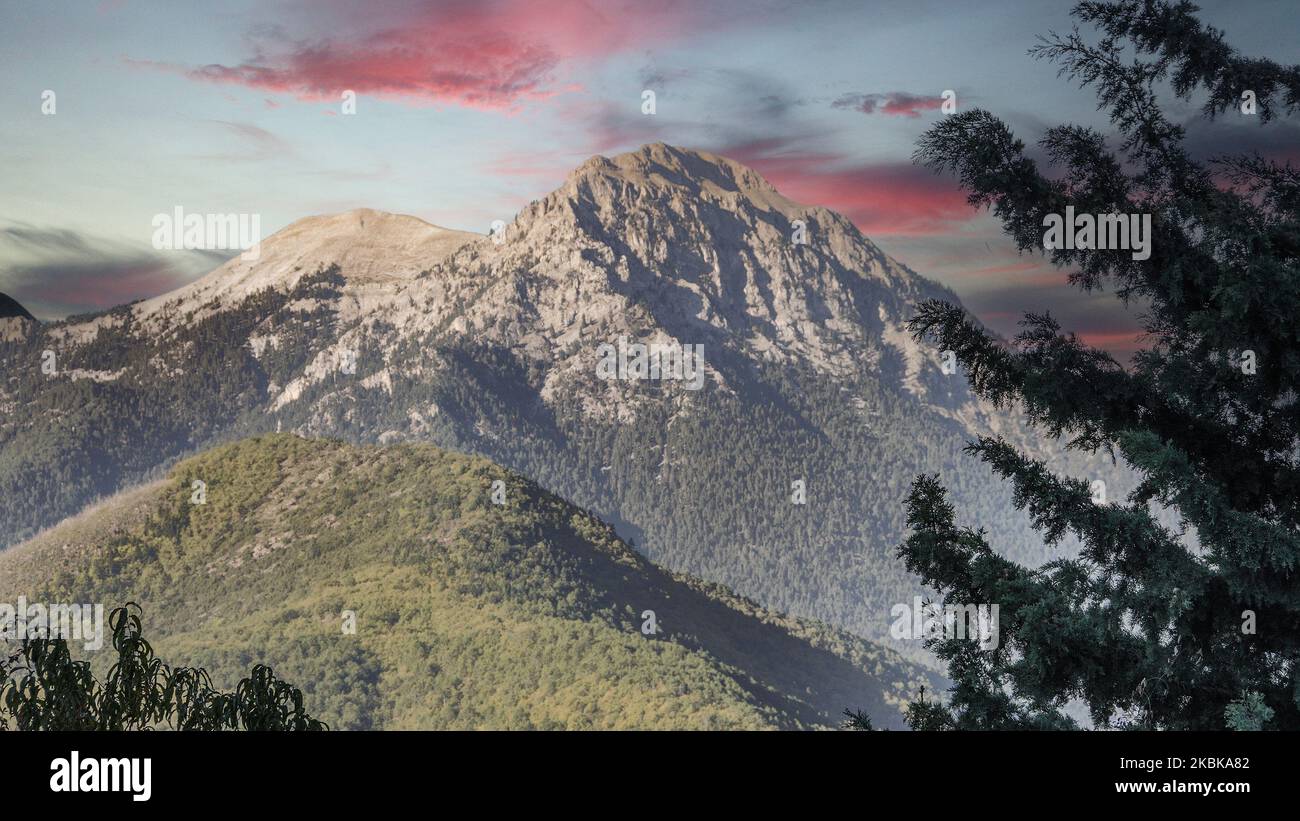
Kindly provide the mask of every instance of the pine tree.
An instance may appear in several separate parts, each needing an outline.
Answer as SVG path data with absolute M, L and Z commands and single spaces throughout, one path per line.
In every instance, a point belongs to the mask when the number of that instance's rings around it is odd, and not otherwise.
M 933 642 L 955 684 L 946 703 L 913 704 L 911 725 L 931 729 L 1073 727 L 1063 708 L 1074 698 L 1086 705 L 1094 726 L 1160 729 L 1300 728 L 1300 536 L 1299 379 L 1300 375 L 1300 169 L 1253 154 L 1199 162 L 1185 149 L 1185 129 L 1158 106 L 1158 93 L 1205 101 L 1199 117 L 1252 116 L 1263 127 L 1295 112 L 1300 103 L 1300 67 L 1242 57 L 1185 2 L 1129 1 L 1078 3 L 1072 15 L 1097 35 L 1050 35 L 1030 52 L 1060 66 L 1060 74 L 1094 89 L 1116 132 L 1111 141 L 1094 129 L 1067 124 L 1048 129 L 1040 144 L 1055 173 L 1043 173 L 1004 123 L 984 110 L 948 116 L 924 135 L 916 151 L 917 162 L 958 175 L 973 207 L 989 207 L 1022 252 L 1043 252 L 1045 217 L 1073 205 L 1076 213 L 1152 214 L 1152 252 L 1147 260 L 1125 250 L 1046 250 L 1084 291 L 1110 286 L 1126 305 L 1142 306 L 1147 344 L 1127 366 L 1062 331 L 1052 316 L 1027 314 L 1015 342 L 1003 344 L 952 304 L 926 302 L 912 321 L 913 333 L 955 353 L 978 394 L 1080 449 L 1122 457 L 1142 478 L 1136 490 L 1119 503 L 1094 504 L 1088 481 L 1060 476 L 997 438 L 982 438 L 966 448 L 1014 486 L 1016 501 L 1049 543 L 1073 532 L 1083 545 L 1079 556 L 1032 570 L 999 557 L 988 544 L 997 532 L 959 527 L 938 477 L 918 477 L 906 504 L 911 534 L 898 551 L 909 567 L 950 602 L 1000 605 L 999 643 L 991 650 L 957 637 Z M 1152 512 L 1159 505 L 1178 513 L 1182 533 L 1161 525 Z

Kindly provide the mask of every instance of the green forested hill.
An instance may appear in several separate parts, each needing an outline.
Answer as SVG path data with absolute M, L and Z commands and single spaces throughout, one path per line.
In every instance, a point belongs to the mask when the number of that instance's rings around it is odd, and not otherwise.
M 900 726 L 899 707 L 928 677 L 894 653 L 828 627 L 775 615 L 719 587 L 660 570 L 624 543 L 600 520 L 488 461 L 423 445 L 361 447 L 283 434 L 247 439 L 183 461 L 167 478 L 124 494 L 0 555 L 2 600 L 140 602 L 158 653 L 174 663 L 205 665 L 225 687 L 253 663 L 264 661 L 306 692 L 311 712 L 341 728 L 797 728 L 835 725 L 843 707 L 864 707 L 881 727 Z M 504 481 L 505 505 L 492 503 L 493 481 Z M 653 611 L 659 633 L 644 634 L 645 611 Z M 194 504 L 194 481 L 206 483 L 204 504 Z M 355 612 L 355 635 L 344 630 L 344 612 Z

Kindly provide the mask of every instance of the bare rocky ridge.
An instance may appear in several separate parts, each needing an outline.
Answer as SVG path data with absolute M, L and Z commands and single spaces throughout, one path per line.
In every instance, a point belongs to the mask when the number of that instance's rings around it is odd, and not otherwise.
M 614 158 L 594 157 L 575 170 L 559 189 L 526 207 L 506 228 L 500 244 L 480 235 L 438 228 L 415 218 L 363 210 L 301 220 L 263 242 L 259 260 L 236 258 L 192 285 L 136 305 L 134 314 L 148 328 L 161 317 L 199 316 L 265 288 L 291 289 L 303 275 L 335 262 L 347 282 L 334 309 L 342 325 L 353 325 L 296 380 L 279 387 L 270 404 L 276 410 L 299 398 L 307 386 L 328 379 L 341 355 L 377 337 L 376 325 L 396 327 L 384 344 L 390 350 L 405 338 L 429 345 L 449 337 L 472 337 L 518 350 L 547 370 L 543 398 L 567 381 L 590 386 L 598 345 L 625 336 L 645 343 L 704 344 L 706 358 L 724 352 L 843 377 L 881 367 L 881 355 L 892 355 L 900 364 L 900 385 L 920 397 L 933 388 L 947 392 L 957 380 L 935 381 L 936 354 L 916 344 L 903 328 L 913 303 L 929 296 L 956 297 L 885 255 L 846 219 L 830 210 L 793 203 L 753 170 L 715 155 L 656 144 Z M 588 413 L 627 420 L 635 416 L 636 387 L 615 382 L 591 386 L 582 400 Z M 964 395 L 961 402 L 937 401 L 933 406 L 983 430 L 1002 428 L 996 414 Z M 805 223 L 806 244 L 794 243 L 795 221 Z M 726 391 L 725 374 L 713 369 L 708 375 Z M 255 339 L 253 345 L 277 344 L 273 337 Z M 393 363 L 422 369 L 428 362 Z
M 547 394 L 570 375 L 589 383 L 598 345 L 625 336 L 647 343 L 703 344 L 707 355 L 725 350 L 757 360 L 798 366 L 841 377 L 880 368 L 882 355 L 895 355 L 901 366 L 900 385 L 918 396 L 955 387 L 933 379 L 938 357 L 913 341 L 903 327 L 915 302 L 933 295 L 955 301 L 956 296 L 887 256 L 839 213 L 789 201 L 758 173 L 726 158 L 657 143 L 610 159 L 597 155 L 575 170 L 560 188 L 523 209 L 498 243 L 483 235 L 441 228 L 412 217 L 365 209 L 299 220 L 261 243 L 255 260 L 241 254 L 189 286 L 133 305 L 135 324 L 154 334 L 234 305 L 262 289 L 291 290 L 304 276 L 336 263 L 346 282 L 333 309 L 342 324 L 354 326 L 297 379 L 269 397 L 274 409 L 295 401 L 307 385 L 327 379 L 340 355 L 375 337 L 377 325 L 397 327 L 387 346 L 401 339 L 474 337 L 524 352 L 547 368 Z M 590 413 L 627 418 L 637 392 L 615 382 L 585 401 Z M 985 430 L 1001 427 L 977 401 L 936 401 L 935 406 Z M 59 330 L 80 339 L 93 338 L 104 318 Z M 806 243 L 794 243 L 795 221 L 804 222 Z M 259 336 L 249 343 L 259 350 L 277 339 Z M 709 376 L 725 387 L 725 375 L 713 370 Z
M 304 218 L 292 224 L 193 283 L 178 290 L 138 303 L 133 312 L 147 326 L 157 325 L 158 318 L 201 315 L 203 311 L 229 307 L 264 288 L 291 289 L 302 277 L 332 264 L 338 264 L 354 287 L 361 290 L 373 285 L 388 286 L 411 278 L 478 236 L 473 234 L 437 227 L 415 217 L 365 209 L 358 209 L 339 214 Z

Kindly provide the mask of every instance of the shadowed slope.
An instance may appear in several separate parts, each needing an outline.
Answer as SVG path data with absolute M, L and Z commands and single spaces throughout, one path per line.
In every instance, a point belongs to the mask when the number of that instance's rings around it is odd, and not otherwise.
M 627 546 L 604 523 L 491 462 L 420 445 L 370 449 L 275 434 L 223 447 L 180 463 L 167 480 L 123 496 L 0 555 L 0 588 L 36 601 L 141 601 L 160 653 L 214 670 L 219 684 L 251 661 L 263 661 L 304 688 L 314 713 L 340 727 L 800 728 L 835 725 L 844 706 L 864 706 L 881 726 L 900 726 L 898 704 L 924 681 L 893 653 L 837 631 L 773 614 L 718 587 L 660 570 Z M 496 480 L 505 482 L 505 506 L 491 503 L 491 489 Z M 194 481 L 205 482 L 204 504 L 193 504 Z M 343 630 L 345 611 L 355 613 L 356 635 Z M 653 611 L 658 633 L 645 635 L 646 611 Z

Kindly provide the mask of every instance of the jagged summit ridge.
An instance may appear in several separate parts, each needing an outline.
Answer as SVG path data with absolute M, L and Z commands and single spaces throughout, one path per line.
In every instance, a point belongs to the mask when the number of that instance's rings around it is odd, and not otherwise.
M 414 217 L 367 209 L 301 219 L 262 241 L 255 259 L 241 254 L 189 286 L 132 306 L 143 329 L 161 332 L 230 308 L 267 287 L 289 294 L 305 276 L 337 264 L 344 285 L 293 303 L 293 312 L 325 307 L 335 315 L 340 335 L 297 378 L 272 385 L 272 408 L 295 402 L 306 387 L 327 378 L 337 358 L 376 342 L 387 352 L 405 344 L 440 345 L 453 339 L 473 340 L 523 352 L 547 374 L 544 397 L 561 384 L 590 376 L 595 348 L 623 336 L 645 342 L 705 345 L 714 354 L 768 362 L 798 362 L 841 377 L 879 368 L 882 356 L 905 363 L 904 386 L 915 394 L 926 389 L 918 375 L 929 356 L 903 330 L 912 305 L 923 297 L 953 295 L 885 255 L 846 218 L 825 208 L 795 203 L 747 166 L 716 154 L 656 143 L 623 154 L 592 157 L 571 172 L 560 187 L 522 209 L 498 237 L 441 228 Z M 606 413 L 631 414 L 626 385 L 610 384 L 588 406 Z M 89 340 L 111 316 L 55 330 L 60 335 Z M 248 340 L 257 355 L 279 341 L 271 328 Z M 725 385 L 725 373 L 712 367 L 710 378 Z
M 915 300 L 947 292 L 889 258 L 844 217 L 825 208 L 801 205 L 785 197 L 757 172 L 721 156 L 655 143 L 615 157 L 594 156 L 573 171 L 559 188 L 524 208 L 496 244 L 468 246 L 445 261 L 436 278 L 442 284 L 462 273 L 487 286 L 454 324 L 457 333 L 471 333 L 544 351 L 565 348 L 585 339 L 608 339 L 621 335 L 728 347 L 744 355 L 774 360 L 801 359 L 819 369 L 847 373 L 875 362 L 886 334 L 889 346 L 910 345 L 900 327 Z M 518 322 L 502 322 L 502 317 L 531 317 L 528 339 L 517 338 Z M 908 351 L 907 360 L 919 368 L 919 352 Z
M 777 189 L 756 171 L 720 155 L 672 146 L 664 143 L 651 143 L 633 151 L 609 157 L 595 155 L 569 174 L 569 182 L 599 176 L 619 177 L 628 180 L 645 180 L 656 175 L 667 182 L 703 190 L 708 186 L 723 191 L 775 194 Z
M 693 216 L 680 207 L 687 201 L 703 206 L 701 213 L 712 208 L 748 216 L 765 215 L 758 227 L 768 234 L 772 228 L 790 238 L 791 221 L 834 223 L 837 230 L 855 230 L 848 221 L 824 208 L 799 204 L 780 194 L 774 186 L 753 169 L 719 155 L 657 143 L 611 157 L 596 155 L 575 169 L 558 189 L 523 210 L 515 224 L 525 234 L 538 219 L 546 215 L 612 212 L 616 218 L 634 210 L 661 207 L 683 216 Z

